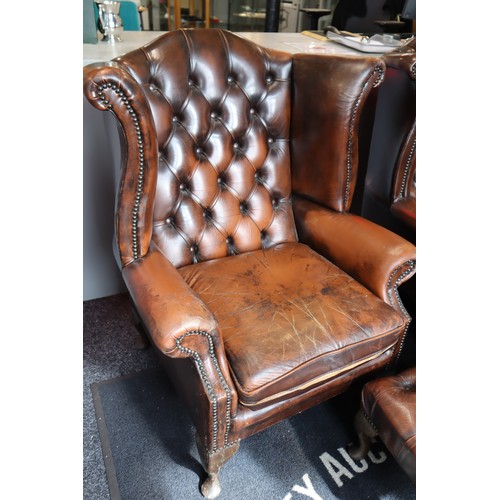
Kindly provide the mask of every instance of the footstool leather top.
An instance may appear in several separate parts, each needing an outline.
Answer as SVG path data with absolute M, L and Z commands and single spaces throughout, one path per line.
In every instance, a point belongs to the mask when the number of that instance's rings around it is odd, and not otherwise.
M 416 368 L 412 367 L 396 375 L 377 379 L 367 383 L 362 390 L 361 405 L 363 411 L 370 422 L 376 429 L 380 438 L 394 457 L 411 478 L 415 481 L 416 473 Z

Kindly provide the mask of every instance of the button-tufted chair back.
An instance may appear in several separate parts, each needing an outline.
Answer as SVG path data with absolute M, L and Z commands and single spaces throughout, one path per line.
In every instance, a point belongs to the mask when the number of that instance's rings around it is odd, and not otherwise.
M 289 55 L 268 52 L 228 32 L 192 30 L 175 32 L 167 39 L 118 59 L 140 82 L 152 113 L 158 142 L 158 177 L 153 213 L 152 240 L 176 267 L 253 250 L 297 239 L 291 206 L 291 183 L 289 141 L 292 61 Z

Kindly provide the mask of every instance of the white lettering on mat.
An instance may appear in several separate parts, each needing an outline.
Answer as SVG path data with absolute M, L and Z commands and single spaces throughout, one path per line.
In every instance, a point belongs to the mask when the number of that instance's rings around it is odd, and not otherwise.
M 315 500 L 323 500 L 316 492 L 308 475 L 309 474 L 305 474 L 302 479 L 306 487 L 301 486 L 297 484 L 293 486 L 292 490 L 298 493 L 306 496 Z M 283 500 L 289 500 L 292 498 L 292 494 L 290 492 Z
M 353 459 L 352 459 L 344 448 L 339 448 L 338 450 L 347 463 L 355 473 L 361 473 L 367 470 L 368 466 L 368 464 L 366 460 L 362 459 L 358 462 L 361 464 L 359 467 Z
M 343 487 L 343 482 L 341 479 L 342 476 L 345 476 L 350 479 L 354 477 L 352 473 L 343 465 L 337 460 L 328 453 L 325 452 L 319 457 L 329 473 L 336 483 L 338 487 Z
M 380 455 L 378 458 L 374 456 L 373 452 L 371 450 L 368 452 L 368 456 L 370 459 L 374 464 L 378 464 L 382 463 L 387 459 L 387 455 L 382 451 L 381 450 Z
M 360 474 L 366 471 L 369 467 L 369 461 L 373 464 L 381 464 L 387 459 L 387 455 L 382 451 L 379 452 L 377 457 L 371 450 L 367 455 L 367 459 L 362 459 L 358 461 L 353 460 L 344 448 L 339 448 L 335 457 L 327 452 L 322 453 L 319 458 L 331 477 L 340 489 L 346 480 L 355 478 L 355 474 Z M 317 493 L 311 480 L 307 473 L 302 476 L 303 485 L 295 484 L 291 491 L 282 500 L 291 500 L 294 498 L 298 499 L 298 495 L 309 497 L 315 500 L 323 500 L 321 496 Z M 295 496 L 293 492 L 299 494 Z M 328 496 L 330 499 L 335 497 Z

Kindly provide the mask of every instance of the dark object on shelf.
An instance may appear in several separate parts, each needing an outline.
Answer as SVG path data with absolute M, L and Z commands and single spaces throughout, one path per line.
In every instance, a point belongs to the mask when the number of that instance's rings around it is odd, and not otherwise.
M 341 30 L 345 30 L 357 33 L 412 33 L 412 21 L 416 17 L 411 17 L 415 11 L 411 6 L 411 0 L 339 0 L 333 14 L 331 24 Z M 405 12 L 408 17 L 405 17 L 401 14 Z
M 280 15 L 281 5 L 281 0 L 268 0 L 266 5 L 265 32 L 279 32 Z
M 403 21 L 393 20 L 384 20 L 382 21 L 373 21 L 376 25 L 381 27 L 385 33 L 400 33 L 407 30 L 407 23 Z
M 301 8 L 300 11 L 306 14 L 310 17 L 310 30 L 317 30 L 319 25 L 319 18 L 323 17 L 332 13 L 332 11 L 328 9 L 314 8 Z

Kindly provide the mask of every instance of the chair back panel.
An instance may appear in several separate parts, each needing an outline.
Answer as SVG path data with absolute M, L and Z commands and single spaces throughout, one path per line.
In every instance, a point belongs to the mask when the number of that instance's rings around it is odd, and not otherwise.
M 254 250 L 297 239 L 291 204 L 291 181 L 289 140 L 291 109 L 291 55 L 264 49 L 251 42 L 231 33 L 218 30 L 180 30 L 163 35 L 143 48 L 116 59 L 140 84 L 151 110 L 158 143 L 158 172 L 153 214 L 153 241 L 176 267 Z

